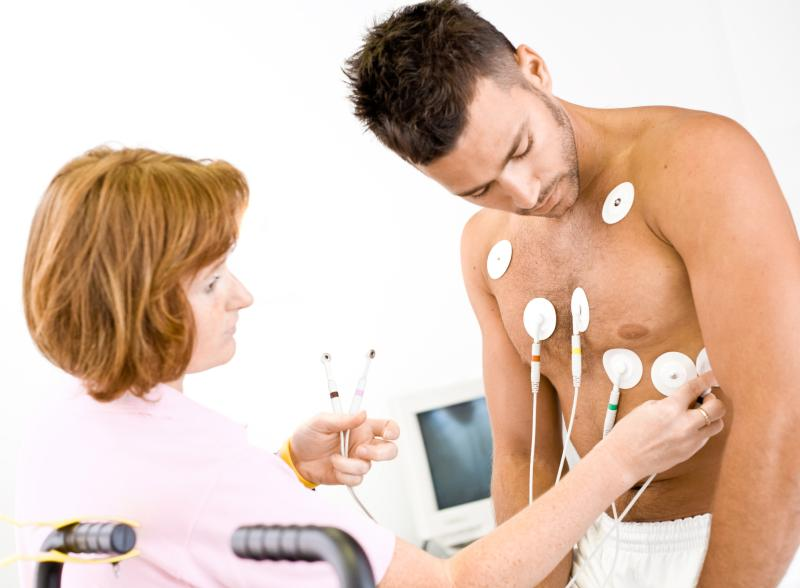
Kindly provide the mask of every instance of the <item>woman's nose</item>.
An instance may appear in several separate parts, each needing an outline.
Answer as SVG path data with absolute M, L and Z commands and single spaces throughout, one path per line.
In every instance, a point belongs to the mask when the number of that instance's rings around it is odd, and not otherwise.
M 231 306 L 237 309 L 241 309 L 250 306 L 253 302 L 253 296 L 249 291 L 238 279 L 234 277 L 235 282 L 235 288 Z

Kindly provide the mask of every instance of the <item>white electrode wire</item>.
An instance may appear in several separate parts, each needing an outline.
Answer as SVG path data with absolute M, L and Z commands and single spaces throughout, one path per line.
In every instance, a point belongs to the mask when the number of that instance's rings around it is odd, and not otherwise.
M 619 518 L 616 507 L 615 501 L 611 504 L 613 517 L 615 522 L 614 526 L 616 530 L 615 533 L 615 545 L 614 556 L 612 560 L 612 564 L 600 588 L 605 588 L 606 584 L 611 577 L 615 569 L 618 558 L 620 538 L 619 536 L 620 528 L 618 524 Z
M 352 486 L 348 486 L 348 491 L 351 496 L 358 506 L 365 514 L 368 517 L 374 522 L 377 522 L 371 514 L 357 496 Z
M 617 408 L 619 401 L 621 375 L 626 370 L 618 370 L 613 380 L 613 385 L 609 400 L 609 407 L 603 433 L 603 440 L 607 437 L 614 425 L 616 420 Z M 614 555 L 610 569 L 601 587 L 603 588 L 615 569 L 619 551 L 619 518 L 616 506 L 616 500 L 614 500 L 611 505 L 614 522 L 613 526 L 616 530 L 615 538 L 616 540 Z M 615 406 L 612 413 L 611 404 Z M 609 422 L 609 416 L 614 418 Z
M 573 399 L 572 408 L 569 421 L 566 432 L 566 437 L 563 443 L 562 451 L 556 481 L 557 484 L 560 480 L 566 459 L 567 448 L 570 442 L 575 419 L 581 383 L 582 367 L 582 354 L 580 334 L 579 311 L 573 303 L 573 333 L 571 341 L 571 368 L 573 383 Z
M 627 365 L 618 365 L 613 366 L 614 372 L 612 376 L 612 389 L 609 398 L 609 402 L 604 423 L 602 438 L 606 438 L 615 424 L 618 409 L 620 390 L 620 379 L 627 369 Z M 618 515 L 616 507 L 616 501 L 613 501 L 611 505 L 614 522 L 611 529 L 616 529 L 616 541 L 614 557 L 612 561 L 612 565 L 601 587 L 603 588 L 613 572 L 615 568 L 619 549 L 619 526 L 620 518 Z
M 578 382 L 574 387 L 573 402 L 569 421 L 564 442 L 556 479 L 557 484 L 560 480 L 566 459 L 567 448 L 570 441 L 574 423 L 580 388 L 580 383 Z
M 567 449 L 570 443 L 576 415 L 582 376 L 582 356 L 581 333 L 585 332 L 589 323 L 589 313 L 588 300 L 583 289 L 579 287 L 573 291 L 571 303 L 572 325 L 571 352 L 571 369 L 573 384 L 573 399 L 569 422 L 566 429 L 566 434 L 563 444 L 556 480 L 556 484 L 560 481 L 566 461 Z
M 342 410 L 341 401 L 333 375 L 331 363 L 333 357 L 328 353 L 323 353 L 321 359 L 323 365 L 326 373 L 327 384 L 332 410 L 336 414 L 341 414 Z M 340 434 L 340 453 L 345 454 L 347 445 L 345 443 L 344 436 Z
M 331 359 L 330 353 L 323 353 L 321 360 L 324 366 L 327 379 L 327 383 L 332 409 L 335 414 L 342 414 L 343 412 L 336 384 L 332 374 Z M 340 454 L 344 457 L 349 457 L 349 431 L 339 431 L 340 449 Z M 375 522 L 374 518 L 357 497 L 352 487 L 348 486 L 348 491 L 356 503 L 367 516 Z M 366 384 L 366 372 L 369 366 L 369 361 L 362 377 L 363 383 L 359 380 L 359 387 L 360 393 L 357 407 L 355 397 L 351 405 L 351 412 L 355 405 L 357 409 L 360 405 L 360 397 Z M 368 360 L 375 356 L 372 349 L 368 355 Z
M 538 395 L 540 384 L 540 361 L 541 345 L 538 340 L 538 338 L 534 338 L 531 354 L 531 371 L 530 375 L 531 381 L 532 407 L 531 446 L 529 466 L 529 504 L 533 503 L 534 462 L 535 458 Z
M 372 359 L 374 359 L 376 353 L 374 349 L 370 349 L 366 355 L 366 362 L 362 374 L 357 383 L 356 390 L 351 402 L 349 410 L 349 414 L 354 415 L 360 410 L 366 387 L 367 378 Z M 344 447 L 349 447 L 349 442 L 350 430 L 346 430 Z
M 620 392 L 619 379 L 619 374 L 613 381 L 612 389 L 609 396 L 609 402 L 604 423 L 603 438 L 607 436 L 615 424 L 618 408 Z
M 367 516 L 374 521 L 376 520 L 366 508 L 357 496 L 353 487 L 347 486 L 348 491 L 351 496 L 358 506 L 365 514 Z M 345 433 L 340 431 L 340 440 L 343 447 L 349 447 L 345 443 Z M 345 457 L 349 457 L 349 453 L 347 449 L 343 449 L 341 454 Z
M 583 565 L 587 565 L 592 558 L 597 554 L 605 541 L 608 538 L 612 531 L 615 531 L 618 526 L 629 512 L 655 477 L 657 474 L 652 474 L 645 482 L 618 518 L 614 522 L 611 529 L 603 536 L 599 544 L 593 549 L 588 558 L 584 560 Z M 578 578 L 576 574 L 564 588 L 573 588 Z
M 532 431 L 531 452 L 529 472 L 529 504 L 533 503 L 533 492 L 534 470 L 535 441 L 536 435 L 537 407 L 537 400 L 538 394 L 534 394 L 533 397 L 532 424 Z

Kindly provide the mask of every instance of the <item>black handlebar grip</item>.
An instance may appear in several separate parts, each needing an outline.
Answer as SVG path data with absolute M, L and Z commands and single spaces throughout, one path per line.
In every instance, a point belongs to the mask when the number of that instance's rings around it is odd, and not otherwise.
M 232 549 L 238 557 L 247 559 L 280 561 L 284 560 L 293 561 L 320 561 L 318 553 L 308 553 L 299 545 L 300 533 L 303 527 L 295 526 L 271 526 L 257 525 L 253 526 L 241 527 L 236 530 L 232 538 Z
M 60 528 L 53 531 L 48 535 L 41 547 L 42 552 L 54 550 L 64 553 L 119 555 L 127 553 L 132 550 L 136 542 L 136 536 L 132 527 L 126 524 L 110 522 L 102 523 L 79 523 Z M 35 588 L 60 588 L 63 562 L 45 562 L 37 564 Z
M 339 529 L 328 527 L 302 526 L 273 526 L 258 525 L 238 528 L 234 533 L 231 540 L 232 549 L 237 556 L 245 559 L 281 561 L 326 561 L 335 568 L 343 588 L 375 588 L 374 577 L 365 553 L 359 544 L 347 533 Z
M 42 549 L 56 549 L 65 553 L 98 554 L 125 554 L 132 550 L 136 543 L 136 535 L 132 527 L 123 523 L 106 522 L 108 523 L 80 523 L 60 529 L 51 535 L 51 541 L 46 542 Z

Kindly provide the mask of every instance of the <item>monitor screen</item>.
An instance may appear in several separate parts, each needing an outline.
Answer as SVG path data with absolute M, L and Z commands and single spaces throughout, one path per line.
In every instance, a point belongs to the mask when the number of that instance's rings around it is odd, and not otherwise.
M 437 505 L 440 510 L 488 498 L 490 493 L 492 446 L 490 426 L 485 398 L 478 399 L 422 412 L 417 415 L 435 491 Z

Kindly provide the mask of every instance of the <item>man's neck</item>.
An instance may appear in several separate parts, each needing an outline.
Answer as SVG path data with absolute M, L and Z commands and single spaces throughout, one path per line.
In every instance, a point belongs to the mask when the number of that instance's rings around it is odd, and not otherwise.
M 573 129 L 577 151 L 581 196 L 592 192 L 616 158 L 630 147 L 630 137 L 619 124 L 618 113 L 607 109 L 593 109 L 574 104 L 558 99 L 566 111 Z

